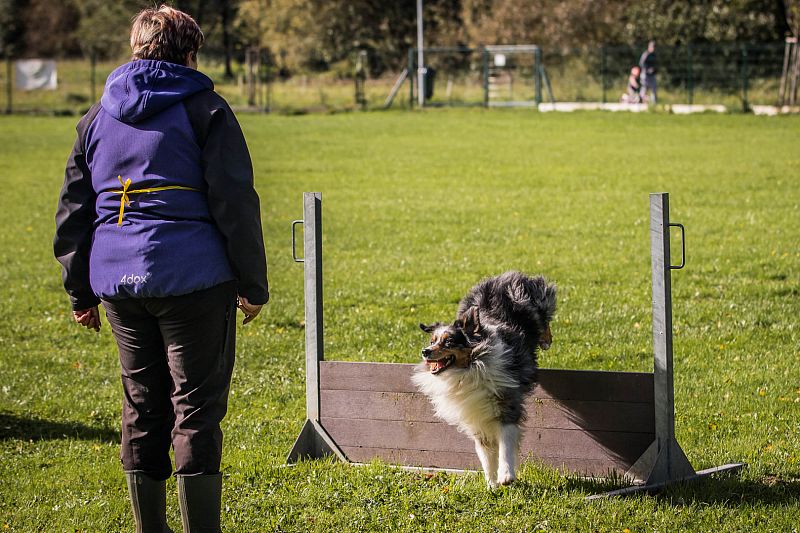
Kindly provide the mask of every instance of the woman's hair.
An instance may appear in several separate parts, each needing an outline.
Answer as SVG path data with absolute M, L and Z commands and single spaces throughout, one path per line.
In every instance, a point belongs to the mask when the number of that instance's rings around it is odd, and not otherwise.
M 204 41 L 204 36 L 199 26 L 191 16 L 183 12 L 162 4 L 159 8 L 151 8 L 145 9 L 138 13 L 133 20 L 130 36 L 130 43 L 133 60 L 144 59 L 161 60 L 182 65 L 186 65 L 189 54 L 195 55 Z

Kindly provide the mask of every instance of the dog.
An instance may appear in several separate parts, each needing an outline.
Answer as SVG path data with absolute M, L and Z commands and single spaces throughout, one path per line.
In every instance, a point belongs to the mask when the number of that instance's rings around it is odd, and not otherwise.
M 535 385 L 537 374 L 537 349 L 549 349 L 552 342 L 550 323 L 556 311 L 556 285 L 548 282 L 541 276 L 529 277 L 519 272 L 511 271 L 482 281 L 472 288 L 459 304 L 456 320 L 451 324 L 420 324 L 420 328 L 431 336 L 429 345 L 422 350 L 423 362 L 417 366 L 412 377 L 414 385 L 432 401 L 436 415 L 473 439 L 486 481 L 490 488 L 513 483 L 516 479 L 522 423 L 526 420 L 524 401 Z

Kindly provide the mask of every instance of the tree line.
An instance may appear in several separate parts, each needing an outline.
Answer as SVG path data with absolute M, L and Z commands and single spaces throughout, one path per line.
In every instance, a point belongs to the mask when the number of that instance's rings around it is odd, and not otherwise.
M 775 42 L 798 33 L 800 0 L 424 0 L 425 45 L 472 47 L 489 44 L 536 44 L 546 49 L 566 49 L 621 44 L 638 46 L 652 38 L 662 45 L 744 42 Z M 203 53 L 225 60 L 227 73 L 232 76 L 232 62 L 243 58 L 245 49 L 257 47 L 263 50 L 266 58 L 285 75 L 301 72 L 347 69 L 355 50 L 368 51 L 372 76 L 402 67 L 408 50 L 416 41 L 416 0 L 176 0 L 168 3 L 193 15 L 205 32 L 206 42 Z M 0 44 L 4 57 L 64 57 L 89 56 L 112 59 L 125 57 L 130 19 L 141 8 L 154 5 L 151 1 L 125 0 L 110 2 L 103 0 L 0 0 Z

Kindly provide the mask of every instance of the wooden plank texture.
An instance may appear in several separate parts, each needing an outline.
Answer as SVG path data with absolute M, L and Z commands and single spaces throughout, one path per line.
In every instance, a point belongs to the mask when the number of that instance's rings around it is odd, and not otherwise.
M 457 431 L 454 427 L 442 422 L 413 422 L 353 419 L 323 418 L 321 424 L 340 447 L 392 448 L 414 450 L 426 450 L 436 452 L 474 452 L 474 445 L 471 439 Z M 544 457 L 599 459 L 620 461 L 630 465 L 643 453 L 653 440 L 653 434 L 556 429 L 536 429 L 528 428 L 523 435 L 521 443 L 521 452 L 524 456 L 529 453 Z
M 556 398 L 560 400 L 593 400 L 648 403 L 653 401 L 653 374 L 647 373 L 570 370 L 552 369 L 540 369 L 538 384 L 533 394 L 535 398 Z M 322 390 L 355 390 L 389 392 L 414 392 L 415 388 L 410 379 L 416 364 L 327 361 L 320 361 L 320 386 Z
M 521 455 L 567 471 L 601 475 L 612 471 L 623 473 L 636 461 L 654 440 L 653 374 L 639 373 L 540 369 L 537 388 L 526 404 L 528 416 L 521 444 Z M 320 368 L 321 423 L 351 462 L 367 462 L 376 457 L 393 464 L 441 468 L 478 469 L 473 440 L 435 417 L 429 399 L 417 391 L 411 380 L 415 364 L 341 362 L 321 361 Z
M 464 470 L 481 470 L 480 462 L 475 452 L 459 452 L 439 453 L 428 450 L 415 450 L 392 448 L 381 448 L 357 446 L 346 446 L 341 448 L 343 452 L 351 462 L 367 463 L 377 458 L 389 464 L 430 468 L 450 468 Z
M 626 431 L 638 433 L 654 433 L 653 403 L 640 403 L 564 400 L 530 398 L 526 403 L 528 419 L 524 427 L 537 428 L 579 429 L 612 431 Z M 321 417 L 430 422 L 440 421 L 435 415 L 430 402 L 426 396 L 417 392 L 393 392 L 321 390 Z
M 351 462 L 362 463 L 367 463 L 377 458 L 390 464 L 428 468 L 440 468 L 466 470 L 481 470 L 480 463 L 475 453 L 459 452 L 439 453 L 427 450 L 414 450 L 390 448 L 346 447 L 341 448 Z M 599 476 L 604 476 L 612 472 L 619 474 L 624 474 L 630 465 L 624 462 L 606 458 L 600 459 L 549 457 L 529 454 L 523 456 L 524 460 L 540 463 L 565 472 Z

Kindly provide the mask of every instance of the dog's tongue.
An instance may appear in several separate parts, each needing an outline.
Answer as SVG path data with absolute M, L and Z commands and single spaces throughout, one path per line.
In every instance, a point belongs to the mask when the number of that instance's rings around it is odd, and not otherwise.
M 444 361 L 430 361 L 428 363 L 430 371 L 437 371 L 444 367 Z

